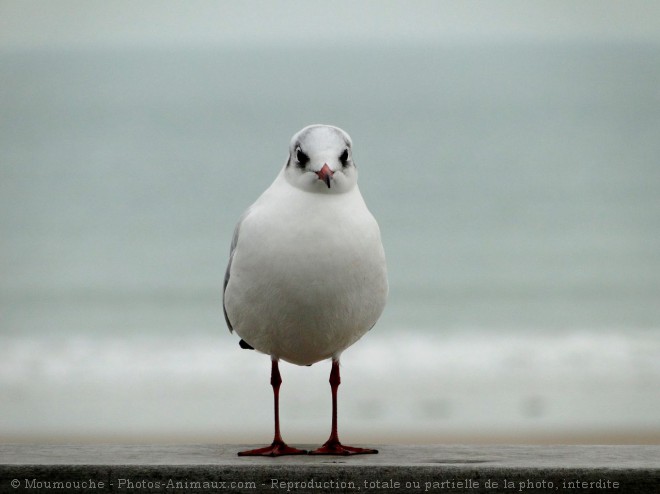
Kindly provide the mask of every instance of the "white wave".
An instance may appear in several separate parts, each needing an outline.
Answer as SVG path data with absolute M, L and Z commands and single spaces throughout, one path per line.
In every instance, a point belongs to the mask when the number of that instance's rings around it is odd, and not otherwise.
M 584 331 L 507 332 L 466 331 L 443 335 L 426 332 L 371 333 L 342 356 L 342 386 L 340 390 L 340 427 L 344 434 L 362 440 L 377 441 L 381 438 L 423 438 L 436 441 L 448 436 L 485 435 L 607 429 L 660 431 L 660 334 L 656 331 Z M 273 424 L 268 357 L 239 349 L 236 337 L 220 331 L 217 336 L 164 337 L 126 337 L 6 338 L 0 351 L 0 437 L 89 437 L 145 439 L 172 438 L 246 441 L 267 440 Z M 281 394 L 283 429 L 291 440 L 319 442 L 328 431 L 330 414 L 328 363 L 320 363 L 308 368 L 282 364 L 283 383 Z

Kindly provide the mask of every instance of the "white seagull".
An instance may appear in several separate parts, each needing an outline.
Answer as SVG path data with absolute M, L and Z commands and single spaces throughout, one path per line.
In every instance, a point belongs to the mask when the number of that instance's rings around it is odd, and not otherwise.
M 303 450 L 288 446 L 282 439 L 279 426 L 279 389 L 281 381 L 278 365 L 280 359 L 298 365 L 310 365 L 326 359 L 332 359 L 330 378 L 332 397 L 332 424 L 330 437 L 324 445 L 310 454 L 369 454 L 378 450 L 344 446 L 339 442 L 337 430 L 337 389 L 340 382 L 339 360 L 342 352 L 358 340 L 373 327 L 384 309 L 388 291 L 385 257 L 377 222 L 367 208 L 357 185 L 357 170 L 352 158 L 352 143 L 348 134 L 341 129 L 326 125 L 311 125 L 299 131 L 291 138 L 288 160 L 273 183 L 241 217 L 235 229 L 224 282 L 223 301 L 225 317 L 229 329 L 241 336 L 240 346 L 270 355 L 272 361 L 271 382 L 274 394 L 275 434 L 271 446 L 240 452 L 239 456 L 275 456 L 308 453 Z

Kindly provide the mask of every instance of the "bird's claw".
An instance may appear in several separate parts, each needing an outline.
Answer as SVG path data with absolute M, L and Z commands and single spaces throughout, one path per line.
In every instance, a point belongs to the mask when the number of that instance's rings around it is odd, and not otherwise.
M 288 455 L 294 455 L 307 454 L 308 452 L 304 450 L 288 446 L 286 443 L 274 441 L 270 446 L 238 452 L 238 456 L 265 456 L 274 457 Z
M 378 450 L 375 449 L 346 446 L 342 445 L 339 441 L 328 441 L 321 447 L 308 453 L 312 455 L 342 455 L 373 454 L 378 454 Z

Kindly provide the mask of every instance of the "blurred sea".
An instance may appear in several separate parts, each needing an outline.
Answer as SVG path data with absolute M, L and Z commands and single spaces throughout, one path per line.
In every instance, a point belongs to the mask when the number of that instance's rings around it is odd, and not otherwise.
M 657 45 L 604 44 L 450 45 L 228 48 L 202 50 L 60 51 L 0 51 L 0 439 L 38 438 L 268 441 L 271 425 L 268 358 L 240 350 L 221 317 L 221 288 L 233 226 L 244 209 L 271 183 L 286 159 L 289 136 L 311 122 L 336 124 L 351 133 L 362 193 L 380 224 L 389 264 L 391 292 L 388 307 L 376 328 L 345 354 L 341 404 L 346 434 L 357 440 L 431 441 L 537 437 L 550 440 L 649 441 L 660 437 L 660 53 Z M 292 441 L 324 440 L 329 426 L 328 364 L 308 368 L 283 367 L 282 426 Z

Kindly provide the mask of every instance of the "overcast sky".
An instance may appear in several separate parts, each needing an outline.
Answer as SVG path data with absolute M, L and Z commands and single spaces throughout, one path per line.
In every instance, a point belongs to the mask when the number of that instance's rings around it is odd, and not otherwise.
M 181 0 L 177 1 L 133 0 L 0 0 L 0 47 L 4 49 L 50 46 L 58 47 L 135 46 L 176 46 L 228 44 L 317 43 L 372 41 L 378 43 L 385 42 L 512 39 L 517 40 L 551 39 L 564 40 L 605 40 L 609 39 L 660 42 L 660 0 L 561 0 L 453 1 L 321 0 L 280 1 L 268 0 L 234 1 Z

